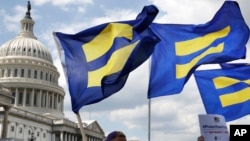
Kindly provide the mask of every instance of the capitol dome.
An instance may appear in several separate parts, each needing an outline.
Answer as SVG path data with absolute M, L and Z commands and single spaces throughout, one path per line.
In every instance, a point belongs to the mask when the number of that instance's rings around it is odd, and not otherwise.
M 43 115 L 52 118 L 64 118 L 63 110 L 64 102 L 63 104 L 65 93 L 63 88 L 58 85 L 58 80 L 60 75 L 53 63 L 51 55 L 47 48 L 40 42 L 37 39 L 34 35 L 33 30 L 34 22 L 31 17 L 30 11 L 31 7 L 28 7 L 25 17 L 21 21 L 21 30 L 15 38 L 10 40 L 3 44 L 0 48 L 0 83 L 6 87 L 9 88 L 14 99 L 12 103 L 15 107 L 41 115 Z
M 17 37 L 9 41 L 1 46 L 0 51 L 0 56 L 3 57 L 20 56 L 29 57 L 33 57 L 42 59 L 50 62 L 53 63 L 52 60 L 51 56 L 46 47 L 36 39 L 28 38 L 24 36 L 22 37 Z
M 21 20 L 21 23 L 22 27 L 20 32 L 17 37 L 7 42 L 1 46 L 0 51 L 0 57 L 22 56 L 27 57 L 33 57 L 42 59 L 48 61 L 52 63 L 52 58 L 49 52 L 45 46 L 37 40 L 33 33 L 33 28 L 34 22 L 31 17 L 30 14 L 30 12 L 27 12 L 25 17 Z

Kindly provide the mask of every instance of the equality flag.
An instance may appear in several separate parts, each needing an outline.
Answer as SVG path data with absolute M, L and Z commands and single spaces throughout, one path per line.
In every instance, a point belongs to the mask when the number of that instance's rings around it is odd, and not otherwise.
M 67 34 L 56 32 L 53 34 L 55 38 L 56 43 L 60 49 L 59 54 L 60 54 L 62 63 L 69 87 L 69 92 L 71 97 L 72 109 L 76 114 L 82 106 L 98 102 L 108 97 L 121 89 L 124 85 L 130 72 L 143 63 L 152 53 L 155 45 L 159 40 L 148 27 L 151 24 L 158 12 L 157 8 L 153 6 L 145 6 L 142 11 L 135 20 L 127 21 L 113 22 L 107 23 L 93 27 L 75 34 Z
M 161 40 L 156 46 L 153 55 L 152 53 L 151 66 L 150 79 L 148 93 L 148 98 L 150 98 L 167 95 L 176 94 L 181 92 L 184 86 L 196 68 L 202 64 L 220 63 L 234 60 L 244 58 L 246 53 L 246 45 L 249 38 L 249 29 L 242 16 L 238 3 L 234 1 L 225 1 L 221 8 L 217 12 L 211 21 L 204 24 L 198 25 L 162 24 L 150 24 L 153 31 Z
M 219 114 L 224 116 L 227 121 L 235 120 L 244 116 L 250 114 L 250 72 L 250 65 L 243 64 L 239 64 L 234 67 L 231 67 L 235 65 L 228 66 L 224 66 L 223 69 L 207 70 L 195 71 L 194 75 L 197 83 L 204 106 L 206 110 L 207 114 Z

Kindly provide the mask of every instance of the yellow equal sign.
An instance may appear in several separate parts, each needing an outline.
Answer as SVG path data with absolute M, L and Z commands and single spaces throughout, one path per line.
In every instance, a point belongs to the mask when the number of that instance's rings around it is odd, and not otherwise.
M 204 36 L 189 40 L 175 43 L 176 53 L 177 56 L 187 56 L 199 51 L 205 48 L 214 42 L 216 39 L 225 37 L 229 34 L 230 30 L 230 26 L 228 26 L 223 29 L 216 32 L 211 33 L 207 34 Z M 199 61 L 200 60 L 208 55 L 216 53 L 221 53 L 224 49 L 224 44 L 223 42 L 218 45 L 219 46 L 211 47 L 207 50 L 198 56 L 192 59 L 189 63 L 185 64 L 176 64 L 176 78 L 179 79 L 184 78 L 188 73 Z
M 222 107 L 230 106 L 231 105 L 238 104 L 244 102 L 248 100 L 250 100 L 250 87 L 246 87 L 245 89 L 240 90 L 236 92 L 226 94 L 219 96 L 220 102 L 221 100 Z M 250 80 L 247 80 L 241 81 L 237 79 L 226 77 L 217 77 L 213 79 L 214 84 L 216 89 L 226 88 L 238 83 L 247 83 L 245 84 L 250 85 Z
M 131 40 L 133 36 L 133 27 L 127 24 L 117 23 L 111 23 L 107 25 L 105 29 L 91 41 L 88 43 L 83 45 L 82 48 L 86 56 L 87 62 L 89 62 L 93 61 L 106 54 L 112 47 L 114 39 L 118 37 L 124 37 Z M 124 66 L 127 60 L 139 41 L 137 41 L 121 48 L 113 52 L 110 58 L 107 63 L 103 66 L 95 70 L 91 71 L 88 72 L 88 87 L 101 86 L 101 82 L 102 78 L 106 76 L 120 71 Z

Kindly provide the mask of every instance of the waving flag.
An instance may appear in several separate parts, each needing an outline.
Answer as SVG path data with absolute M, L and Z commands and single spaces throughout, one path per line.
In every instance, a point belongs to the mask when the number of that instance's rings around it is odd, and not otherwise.
M 143 63 L 152 53 L 155 45 L 158 41 L 158 39 L 148 27 L 152 22 L 158 12 L 157 8 L 153 6 L 146 6 L 135 20 L 109 23 L 103 24 L 80 32 L 73 35 L 56 32 L 54 36 L 57 44 L 60 48 L 61 61 L 67 78 L 72 105 L 72 109 L 76 114 L 82 106 L 98 102 L 120 90 L 124 85 L 130 72 Z
M 231 1 L 226 1 L 218 11 L 212 20 L 206 24 L 196 25 L 161 24 L 152 24 L 151 27 L 153 31 L 161 40 L 157 45 L 152 56 L 150 78 L 148 94 L 148 98 L 180 93 L 193 72 L 196 68 L 202 64 L 220 63 L 234 60 L 244 58 L 246 53 L 246 44 L 249 38 L 249 30 L 241 14 L 241 12 L 237 2 Z
M 208 114 L 219 114 L 224 116 L 227 121 L 235 120 L 249 114 L 250 112 L 250 72 L 250 65 L 243 65 L 239 64 L 234 67 L 230 66 L 224 66 L 223 69 L 209 70 L 195 71 L 195 78 L 206 110 Z

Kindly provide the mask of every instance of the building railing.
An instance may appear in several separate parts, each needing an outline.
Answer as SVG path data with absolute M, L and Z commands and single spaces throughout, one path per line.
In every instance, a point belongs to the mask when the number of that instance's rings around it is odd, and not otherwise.
M 13 114 L 25 117 L 26 118 L 38 121 L 47 123 L 48 124 L 52 124 L 53 122 L 53 120 L 43 116 L 29 112 L 15 107 L 14 107 L 9 110 L 9 114 Z

